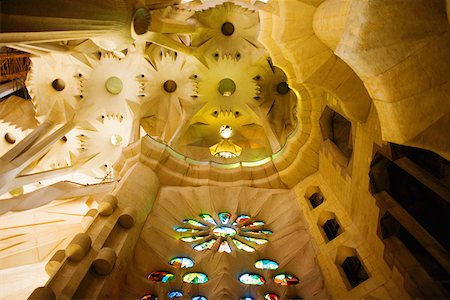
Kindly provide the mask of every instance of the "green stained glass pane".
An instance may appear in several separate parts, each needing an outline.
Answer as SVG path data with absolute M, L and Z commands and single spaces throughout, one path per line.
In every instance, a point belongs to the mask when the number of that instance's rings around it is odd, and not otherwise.
M 251 242 L 255 243 L 259 245 L 264 244 L 268 242 L 268 240 L 264 239 L 249 237 L 245 236 L 241 236 L 245 239 Z
M 273 233 L 273 232 L 269 230 L 261 230 L 257 231 L 250 229 L 242 228 L 242 231 L 245 232 L 249 232 L 253 234 L 268 235 L 274 234 Z
M 183 223 L 189 224 L 193 226 L 202 227 L 206 227 L 208 226 L 195 220 L 189 219 L 186 220 L 184 220 Z
M 236 218 L 235 222 L 233 222 L 233 225 L 238 225 L 242 224 L 246 222 L 250 219 L 250 216 L 246 215 L 241 215 Z
M 236 230 L 230 227 L 229 227 L 221 226 L 223 227 L 218 227 L 213 230 L 213 234 L 219 237 L 233 236 L 237 233 Z
M 222 241 L 219 247 L 218 252 L 221 253 L 225 252 L 227 253 L 231 253 L 232 251 L 231 247 L 230 246 L 227 241 Z
M 200 217 L 204 220 L 211 224 L 216 225 L 217 225 L 217 223 L 213 218 L 211 215 L 207 214 L 201 214 Z
M 204 236 L 196 236 L 192 237 L 183 237 L 179 239 L 185 242 L 192 242 L 200 240 L 206 237 Z
M 148 280 L 155 282 L 168 282 L 174 280 L 175 278 L 174 274 L 169 273 L 165 271 L 155 271 L 157 272 L 153 272 L 148 275 Z
M 279 274 L 274 277 L 274 282 L 277 284 L 285 286 L 294 285 L 298 284 L 299 283 L 299 279 L 293 275 L 292 274 L 288 274 L 282 273 L 283 274 Z
M 208 278 L 206 274 L 202 273 L 188 273 L 183 276 L 183 281 L 187 283 L 194 284 L 202 284 L 207 282 L 208 280 Z
M 269 234 L 269 235 L 273 234 L 273 232 L 269 230 L 261 230 L 260 232 L 264 234 Z
M 270 260 L 266 259 L 262 259 L 255 262 L 255 266 L 257 269 L 268 270 L 274 270 L 278 269 L 279 266 L 277 262 Z
M 194 233 L 199 232 L 201 231 L 197 229 L 185 228 L 180 227 L 176 227 L 175 230 L 175 231 L 185 233 Z
M 216 241 L 216 239 L 212 239 L 208 241 L 207 241 L 195 246 L 194 249 L 197 251 L 201 251 L 209 249 L 211 249 L 213 245 Z
M 239 281 L 242 283 L 249 285 L 263 285 L 265 282 L 265 278 L 257 274 L 248 273 L 244 273 L 239 277 Z
M 227 212 L 222 212 L 218 214 L 220 219 L 221 223 L 225 225 L 226 224 L 228 224 L 230 220 L 231 214 Z
M 247 252 L 253 252 L 256 250 L 253 247 L 249 246 L 246 244 L 239 241 L 240 240 L 233 239 L 233 241 L 238 249 L 241 250 L 243 250 Z
M 280 300 L 280 297 L 277 295 L 273 293 L 267 293 L 269 294 L 265 294 L 264 299 L 269 300 Z
M 176 257 L 172 259 L 169 262 L 170 265 L 175 268 L 190 268 L 194 266 L 194 262 L 190 258 L 184 257 Z
M 245 229 L 251 229 L 263 226 L 265 225 L 265 223 L 261 221 L 258 221 L 254 222 L 248 225 L 242 227 Z

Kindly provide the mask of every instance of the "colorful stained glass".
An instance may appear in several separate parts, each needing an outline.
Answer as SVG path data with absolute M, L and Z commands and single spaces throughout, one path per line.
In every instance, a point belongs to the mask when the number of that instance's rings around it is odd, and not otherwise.
M 233 225 L 240 225 L 248 221 L 249 219 L 250 221 L 250 216 L 246 215 L 241 215 L 236 218 L 235 222 L 233 222 Z
M 206 227 L 208 226 L 195 220 L 189 219 L 187 219 L 183 221 L 183 223 L 192 225 L 193 226 L 202 227 Z
M 197 229 L 185 228 L 181 227 L 177 227 L 176 226 L 175 231 L 185 233 L 194 233 L 199 232 L 201 231 Z
M 148 294 L 143 296 L 139 299 L 142 300 L 157 300 L 157 297 L 156 296 L 151 294 Z
M 183 281 L 187 283 L 194 284 L 202 284 L 207 282 L 208 280 L 208 278 L 206 274 L 202 273 L 188 273 L 183 276 Z
M 294 285 L 298 284 L 299 283 L 299 279 L 293 275 L 289 274 L 286 274 L 282 273 L 283 274 L 279 274 L 274 277 L 274 282 L 277 284 L 285 286 Z
M 231 253 L 232 251 L 231 247 L 230 246 L 227 241 L 222 241 L 219 247 L 218 252 L 221 253 L 225 252 L 227 253 Z
M 183 297 L 183 293 L 179 291 L 172 291 L 168 293 L 168 297 L 171 299 Z
M 184 237 L 180 238 L 181 241 L 188 242 L 192 242 L 200 240 L 206 237 L 207 236 L 193 236 L 191 237 Z
M 190 258 L 184 257 L 176 257 L 172 259 L 169 262 L 170 265 L 175 268 L 190 268 L 194 266 L 194 262 Z
M 240 298 L 240 300 L 253 300 L 253 298 L 251 297 L 242 297 L 244 298 Z
M 217 223 L 213 218 L 211 215 L 207 214 L 201 214 L 200 217 L 204 220 L 211 224 L 216 225 L 217 225 Z
M 231 236 L 237 235 L 236 234 L 236 230 L 230 227 L 227 227 L 223 226 L 221 227 L 217 227 L 212 230 L 214 231 L 212 231 L 214 235 L 222 237 Z
M 239 281 L 242 283 L 249 285 L 262 285 L 265 283 L 265 279 L 261 275 L 249 273 L 244 273 L 239 277 Z
M 204 250 L 211 249 L 213 245 L 216 241 L 216 239 L 212 239 L 208 241 L 207 241 L 195 246 L 194 249 L 198 251 L 202 251 Z
M 268 242 L 268 240 L 264 239 L 249 237 L 245 236 L 241 236 L 245 239 L 251 242 L 255 243 L 259 245 L 264 244 Z
M 248 225 L 244 226 L 243 225 L 243 229 L 251 229 L 263 226 L 265 225 L 265 223 L 261 221 L 257 221 L 255 222 L 254 222 Z
M 262 230 L 256 231 L 258 230 L 254 230 L 251 228 L 242 228 L 243 233 L 244 232 L 248 232 L 254 234 L 260 234 L 269 235 L 273 234 L 273 232 L 269 230 Z
M 273 232 L 269 230 L 261 230 L 260 232 L 264 234 L 269 234 L 269 235 L 273 234 Z M 257 233 L 259 233 L 258 231 Z
M 240 240 L 233 239 L 233 241 L 238 249 L 241 250 L 243 250 L 247 252 L 253 252 L 256 250 L 253 247 L 249 246 L 246 244 L 239 241 Z
M 218 215 L 220 219 L 221 223 L 225 225 L 229 223 L 231 216 L 231 214 L 227 212 L 222 212 L 218 214 Z
M 255 262 L 255 266 L 257 269 L 268 270 L 274 270 L 278 269 L 279 266 L 277 262 L 270 260 L 266 259 L 262 259 Z
M 148 275 L 148 279 L 151 281 L 158 282 L 168 282 L 174 280 L 175 278 L 174 274 L 164 271 L 155 271 L 157 272 L 153 272 Z
M 191 299 L 193 300 L 207 300 L 207 298 L 203 296 L 196 296 Z
M 269 300 L 280 300 L 280 297 L 277 295 L 273 293 L 267 293 L 269 294 L 265 294 L 264 299 Z

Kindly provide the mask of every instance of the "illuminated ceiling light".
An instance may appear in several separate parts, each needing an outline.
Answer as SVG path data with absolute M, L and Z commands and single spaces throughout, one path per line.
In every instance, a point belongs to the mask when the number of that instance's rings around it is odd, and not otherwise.
M 166 80 L 163 86 L 165 91 L 169 93 L 172 93 L 176 91 L 177 87 L 177 85 L 175 81 L 171 80 L 167 80 L 167 82 Z
M 236 90 L 236 86 L 235 82 L 231 79 L 227 78 L 223 79 L 219 82 L 218 90 L 221 95 L 227 97 L 231 96 Z
M 234 33 L 235 29 L 233 24 L 229 22 L 224 22 L 221 28 L 221 32 L 226 36 L 230 36 Z
M 114 134 L 112 135 L 110 140 L 112 145 L 115 146 L 121 146 L 122 142 L 123 142 L 123 138 L 119 135 L 118 134 Z
M 228 125 L 224 125 L 220 128 L 219 132 L 222 138 L 227 139 L 229 139 L 231 137 L 232 133 L 232 128 Z
M 108 92 L 113 95 L 117 95 L 118 94 L 122 91 L 123 87 L 123 84 L 121 80 L 117 77 L 113 76 L 108 78 L 105 83 L 105 87 Z
M 242 150 L 242 148 L 236 145 L 229 140 L 228 139 L 224 139 L 219 143 L 210 147 L 210 153 L 214 156 L 224 158 L 233 158 L 237 157 L 241 154 Z

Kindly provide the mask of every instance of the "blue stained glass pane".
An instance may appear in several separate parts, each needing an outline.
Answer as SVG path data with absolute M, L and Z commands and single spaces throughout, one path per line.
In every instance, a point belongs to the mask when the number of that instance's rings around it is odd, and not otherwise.
M 174 298 L 178 298 L 183 297 L 183 293 L 179 291 L 172 291 L 168 293 L 168 297 L 172 299 Z
M 203 296 L 196 296 L 191 299 L 193 300 L 207 300 L 207 298 Z
M 251 237 L 243 236 L 243 238 L 251 242 L 255 243 L 259 245 L 264 244 L 268 242 L 269 241 L 265 239 L 255 238 Z
M 262 259 L 255 262 L 255 266 L 257 269 L 270 270 L 274 270 L 278 269 L 279 266 L 277 262 L 270 260 L 266 259 Z
M 226 224 L 228 224 L 230 220 L 231 214 L 227 212 L 222 212 L 218 214 L 220 219 L 221 223 L 225 225 Z
M 244 298 L 240 298 L 240 300 L 253 300 L 253 298 L 251 297 L 242 297 Z
M 202 251 L 204 250 L 211 249 L 214 244 L 216 241 L 216 239 L 211 239 L 211 240 L 204 242 L 195 246 L 194 249 L 198 251 Z

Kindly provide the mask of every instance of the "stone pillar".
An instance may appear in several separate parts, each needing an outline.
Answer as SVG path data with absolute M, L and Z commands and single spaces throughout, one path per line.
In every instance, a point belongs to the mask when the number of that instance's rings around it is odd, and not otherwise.
M 77 235 L 65 251 L 65 259 L 57 259 L 60 264 L 57 270 L 43 288 L 38 288 L 33 297 L 44 288 L 53 292 L 57 299 L 115 299 L 119 297 L 121 285 L 128 267 L 132 261 L 135 247 L 146 219 L 152 208 L 160 186 L 158 177 L 150 168 L 138 162 L 125 175 L 111 195 L 107 195 L 100 204 L 99 210 L 92 223 L 86 231 Z
M 107 1 L 95 0 L 17 0 L 15 1 L 3 1 L 0 19 L 0 27 L 3 31 L 0 35 L 0 44 L 31 43 L 91 38 L 99 47 L 112 51 L 124 49 L 133 42 L 132 33 L 136 8 L 132 0 L 111 0 Z M 149 13 L 142 14 L 142 9 L 148 12 L 145 8 L 141 8 L 141 13 L 136 14 L 140 27 L 150 26 L 150 18 Z

